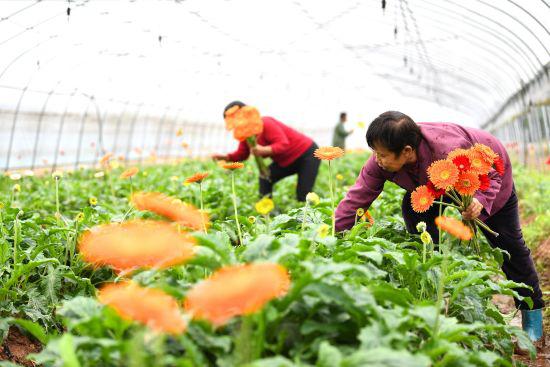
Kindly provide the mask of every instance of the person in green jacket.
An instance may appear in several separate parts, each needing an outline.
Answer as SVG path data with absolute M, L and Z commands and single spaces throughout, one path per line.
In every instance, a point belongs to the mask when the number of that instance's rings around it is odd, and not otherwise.
M 337 147 L 341 147 L 339 148 L 345 149 L 345 141 L 348 135 L 352 134 L 353 133 L 353 129 L 349 131 L 345 131 L 344 124 L 346 123 L 347 119 L 347 115 L 344 111 L 340 115 L 340 119 L 334 130 L 333 138 L 333 142 L 332 146 Z

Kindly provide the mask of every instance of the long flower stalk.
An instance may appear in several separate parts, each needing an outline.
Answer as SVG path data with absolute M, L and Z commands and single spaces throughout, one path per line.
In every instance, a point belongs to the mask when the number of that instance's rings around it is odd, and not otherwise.
M 305 227 L 305 225 L 306 220 L 308 205 L 309 205 L 307 200 L 306 199 L 305 205 L 303 209 L 303 215 L 301 229 L 301 233 L 302 235 Z
M 329 159 L 328 163 L 329 169 L 329 181 L 331 200 L 332 212 L 331 217 L 332 223 L 331 228 L 332 226 L 332 236 L 336 235 L 335 234 L 335 211 L 333 186 L 332 173 L 331 162 Z
M 235 184 L 234 175 L 234 171 L 231 171 L 231 177 L 232 191 L 233 203 L 235 215 L 235 220 L 237 228 L 239 240 L 239 244 L 241 245 L 243 244 L 242 235 L 238 218 L 238 214 L 236 197 Z
M 207 233 L 206 224 L 204 218 L 204 212 L 203 195 L 202 186 L 202 182 L 199 182 L 199 191 L 200 203 L 200 207 L 202 218 L 203 229 L 205 234 Z
M 254 158 L 258 167 L 259 171 L 260 177 L 265 179 L 269 179 L 269 171 L 262 157 L 261 157 L 254 155 Z M 256 147 L 257 143 L 256 136 L 252 136 L 247 139 L 248 146 L 252 148 Z

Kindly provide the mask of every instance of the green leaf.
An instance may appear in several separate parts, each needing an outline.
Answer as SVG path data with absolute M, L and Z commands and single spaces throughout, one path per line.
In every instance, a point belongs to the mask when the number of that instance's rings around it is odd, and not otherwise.
M 11 323 L 20 326 L 31 334 L 38 340 L 43 344 L 47 344 L 51 336 L 46 333 L 42 326 L 35 322 L 29 320 L 21 319 L 12 319 Z
M 426 367 L 431 366 L 431 360 L 427 357 L 423 355 L 414 355 L 407 351 L 403 350 L 396 350 L 385 348 L 377 348 L 369 350 L 361 350 L 344 359 L 339 367 L 363 367 L 367 366 L 372 367 Z
M 63 361 L 63 367 L 79 367 L 81 366 L 78 360 L 76 352 L 72 334 L 64 334 L 59 341 L 59 353 Z
M 335 367 L 339 366 L 342 360 L 342 355 L 338 349 L 327 342 L 323 341 L 319 348 L 318 359 L 316 365 L 318 367 Z

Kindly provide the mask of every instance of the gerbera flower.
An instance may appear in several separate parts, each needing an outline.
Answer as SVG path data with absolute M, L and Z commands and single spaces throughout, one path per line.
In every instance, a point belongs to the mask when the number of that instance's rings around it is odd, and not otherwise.
M 492 162 L 489 163 L 483 153 L 478 150 L 471 149 L 468 154 L 470 159 L 471 165 L 471 170 L 479 174 L 486 174 L 491 170 Z
M 469 149 L 468 151 L 468 149 L 458 148 L 448 153 L 447 158 L 447 159 L 452 160 L 456 157 L 459 156 L 468 156 Z
M 240 108 L 240 106 L 236 105 L 227 110 L 224 115 L 224 119 L 226 124 L 226 128 L 228 131 L 233 129 L 235 127 L 236 123 L 236 113 Z
M 546 164 L 549 165 L 550 165 L 550 155 L 546 161 Z
M 459 172 L 458 168 L 452 161 L 448 160 L 439 160 L 434 162 L 433 162 L 427 170 L 428 175 L 430 180 L 436 188 L 441 189 L 446 189 L 451 186 L 453 186 L 458 178 Z
M 472 149 L 480 153 L 482 157 L 483 160 L 488 164 L 492 165 L 494 161 L 498 156 L 498 154 L 493 151 L 489 146 L 483 144 L 477 143 L 473 146 L 473 148 Z
M 111 153 L 106 153 L 99 161 L 100 165 L 106 165 L 112 157 L 114 155 Z
M 286 269 L 280 265 L 271 263 L 257 263 L 255 264 L 228 266 L 217 271 L 207 279 L 197 284 L 188 292 L 184 303 L 186 310 L 192 314 L 194 319 L 205 319 L 217 326 L 223 325 L 234 316 L 251 314 L 259 310 L 269 301 L 286 294 L 290 285 L 290 278 Z
M 322 147 L 315 150 L 314 155 L 317 158 L 321 160 L 327 160 L 329 161 L 338 158 L 342 157 L 345 153 L 344 150 L 339 147 L 325 146 L 326 147 Z
M 444 189 L 437 189 L 432 182 L 428 180 L 427 184 L 426 185 L 428 189 L 434 198 L 438 198 L 442 196 L 446 193 L 446 190 Z
M 368 210 L 361 216 L 360 220 L 365 222 L 368 221 L 372 227 L 373 224 L 374 225 L 375 222 L 374 219 Z
M 244 166 L 245 165 L 241 162 L 227 162 L 225 163 L 221 164 L 222 168 L 230 170 L 242 169 Z
M 315 193 L 313 192 L 311 192 L 306 195 L 306 201 L 312 205 L 314 206 L 318 204 L 319 204 L 320 200 L 319 196 Z
M 153 193 L 137 193 L 131 196 L 131 201 L 138 210 L 145 210 L 150 211 L 167 218 L 184 226 L 195 230 L 199 230 L 203 228 L 203 222 L 205 226 L 209 226 L 209 220 L 208 215 L 189 204 L 185 203 L 178 199 L 159 193 L 151 192 Z
M 149 288 L 144 288 L 133 282 L 122 282 L 105 286 L 98 292 L 98 298 L 100 302 L 112 308 L 123 318 L 129 320 L 136 321 L 145 325 L 158 332 L 162 332 L 172 334 L 179 334 L 185 331 L 186 324 L 177 302 L 174 298 L 161 290 Z
M 254 205 L 257 212 L 263 215 L 266 215 L 274 209 L 274 204 L 273 200 L 268 197 L 264 197 Z
M 426 212 L 430 207 L 433 204 L 434 198 L 432 194 L 426 185 L 423 185 L 416 188 L 411 194 L 411 204 L 414 211 L 419 213 Z
M 495 158 L 494 163 L 495 169 L 500 176 L 503 176 L 505 172 L 505 167 L 504 162 L 501 157 L 497 155 L 497 158 Z
M 244 106 L 237 111 L 234 115 L 234 121 L 233 134 L 235 138 L 239 141 L 243 141 L 253 136 L 260 134 L 263 130 L 263 122 L 260 115 L 259 111 L 255 107 L 249 106 Z
M 462 195 L 472 195 L 480 188 L 480 184 L 479 175 L 473 172 L 462 172 L 454 186 L 455 190 Z
M 200 183 L 210 174 L 207 172 L 200 172 L 196 173 L 192 176 L 187 178 L 184 182 L 188 184 L 193 183 Z
M 462 240 L 470 240 L 473 236 L 471 229 L 459 220 L 453 218 L 442 216 L 438 216 L 435 220 L 437 227 L 453 236 Z
M 452 157 L 452 162 L 456 165 L 460 172 L 464 172 L 469 170 L 471 166 L 470 160 L 467 155 L 458 155 L 453 158 Z
M 166 268 L 186 261 L 193 257 L 195 240 L 190 236 L 181 233 L 170 223 L 148 220 L 135 220 L 122 223 L 111 223 L 94 227 L 83 235 L 79 243 L 79 250 L 85 261 L 98 266 L 108 265 L 118 271 L 128 271 L 138 268 Z
M 139 172 L 139 169 L 136 167 L 131 167 L 124 171 L 120 176 L 120 178 L 125 179 L 133 177 L 133 176 Z
M 489 175 L 479 175 L 478 178 L 479 178 L 480 184 L 479 190 L 484 191 L 488 190 L 490 186 L 490 180 L 488 176 Z

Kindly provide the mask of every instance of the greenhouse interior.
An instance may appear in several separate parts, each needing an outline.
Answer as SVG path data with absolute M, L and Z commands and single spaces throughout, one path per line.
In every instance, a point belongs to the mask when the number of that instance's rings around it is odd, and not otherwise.
M 544 0 L 0 0 L 0 367 L 27 366 L 84 367 L 109 366 L 387 367 L 550 366 L 550 186 L 550 1 Z

